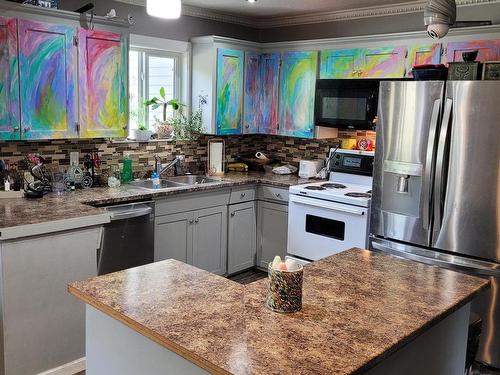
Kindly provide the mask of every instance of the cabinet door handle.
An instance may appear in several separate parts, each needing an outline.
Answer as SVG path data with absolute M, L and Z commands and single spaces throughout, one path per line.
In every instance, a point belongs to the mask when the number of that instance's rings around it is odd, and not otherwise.
M 235 216 L 235 212 L 231 212 L 230 216 L 233 217 Z
M 282 198 L 282 195 L 279 193 L 278 194 L 277 192 L 276 197 L 280 199 Z
M 200 223 L 199 222 L 199 218 L 196 218 L 195 221 L 196 224 Z
M 246 193 L 241 193 L 240 196 L 241 200 L 242 199 L 246 196 Z
M 16 126 L 12 128 L 13 133 L 14 132 L 18 132 L 20 129 L 20 127 L 18 126 Z
M 29 131 L 30 131 L 30 127 L 26 125 L 23 127 L 23 132 L 25 133 Z
M 190 219 L 188 222 L 189 224 L 193 224 L 194 223 L 194 219 Z

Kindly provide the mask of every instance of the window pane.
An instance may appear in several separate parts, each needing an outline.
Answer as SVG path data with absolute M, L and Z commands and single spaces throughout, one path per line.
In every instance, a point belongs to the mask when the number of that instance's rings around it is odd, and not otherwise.
M 160 97 L 160 88 L 164 86 L 165 90 L 166 100 L 170 100 L 174 98 L 174 92 L 175 84 L 174 80 L 175 74 L 175 59 L 170 57 L 165 57 L 150 55 L 148 55 L 148 85 L 147 90 L 149 98 L 150 99 L 154 97 Z M 151 128 L 154 125 L 157 119 L 161 121 L 163 120 L 163 108 L 161 107 L 155 110 L 149 109 L 149 124 Z M 173 115 L 172 107 L 168 107 L 167 114 L 167 118 Z
M 139 123 L 144 123 L 144 111 L 141 107 L 139 102 L 140 98 L 140 86 L 141 88 L 139 77 L 139 64 L 140 52 L 131 50 L 129 53 L 129 103 L 130 125 L 130 129 L 137 129 Z

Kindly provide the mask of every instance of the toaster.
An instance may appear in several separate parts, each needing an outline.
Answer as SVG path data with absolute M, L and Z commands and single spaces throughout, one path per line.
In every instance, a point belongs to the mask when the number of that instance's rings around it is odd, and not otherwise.
M 323 168 L 324 164 L 324 160 L 301 160 L 299 164 L 299 172 L 298 174 L 300 178 L 312 178 L 316 176 L 319 171 Z

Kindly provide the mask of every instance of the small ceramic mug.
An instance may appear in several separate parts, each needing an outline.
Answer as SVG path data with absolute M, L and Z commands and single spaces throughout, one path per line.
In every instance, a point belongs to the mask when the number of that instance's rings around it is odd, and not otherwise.
M 272 263 L 270 263 L 268 267 L 268 288 L 266 301 L 267 307 L 276 312 L 289 313 L 295 312 L 301 310 L 302 306 L 303 267 L 299 264 L 299 269 L 295 271 L 281 271 L 272 268 Z

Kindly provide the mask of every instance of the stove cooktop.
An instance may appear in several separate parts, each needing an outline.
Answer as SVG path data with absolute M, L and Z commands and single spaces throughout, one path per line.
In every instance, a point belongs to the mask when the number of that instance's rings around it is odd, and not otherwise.
M 371 191 L 372 187 L 369 185 L 365 185 L 345 183 L 340 183 L 333 181 L 329 182 L 318 182 L 302 185 L 298 185 L 290 187 L 290 193 L 298 195 L 321 199 L 329 201 L 350 204 L 365 207 L 369 207 L 371 200 Z

